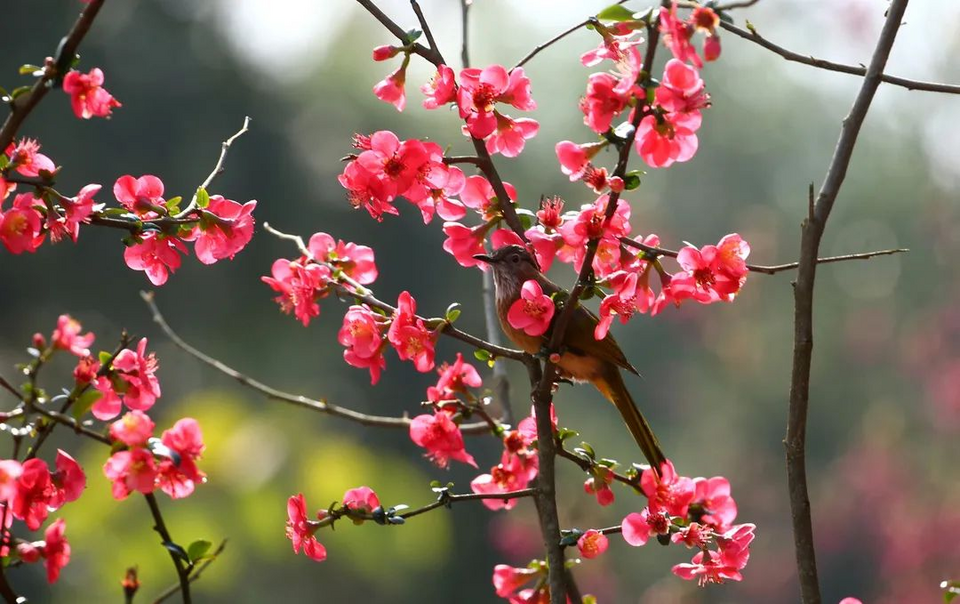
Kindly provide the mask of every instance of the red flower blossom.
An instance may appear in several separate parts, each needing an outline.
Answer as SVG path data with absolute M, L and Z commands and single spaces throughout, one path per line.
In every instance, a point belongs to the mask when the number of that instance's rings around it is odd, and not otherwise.
M 151 418 L 141 411 L 135 410 L 127 413 L 120 419 L 114 422 L 110 426 L 109 431 L 111 438 L 124 444 L 131 448 L 145 446 L 147 442 L 152 436 L 155 425 Z
M 325 295 L 325 289 L 330 281 L 331 272 L 328 267 L 313 263 L 305 264 L 299 261 L 292 261 L 284 259 L 278 259 L 272 264 L 270 277 L 264 276 L 260 279 L 279 294 L 274 300 L 280 305 L 282 312 L 288 314 L 292 313 L 306 327 L 312 318 L 319 315 L 320 310 L 316 300 Z
M 521 297 L 512 304 L 508 311 L 507 318 L 511 326 L 531 336 L 539 336 L 544 334 L 549 328 L 556 309 L 551 298 L 543 292 L 542 288 L 536 280 L 527 280 L 523 285 L 521 291 Z
M 71 104 L 77 118 L 88 119 L 95 116 L 100 117 L 107 117 L 111 115 L 113 108 L 123 106 L 109 92 L 102 88 L 104 80 L 103 72 L 98 68 L 92 68 L 88 74 L 83 74 L 77 71 L 71 71 L 63 78 L 63 91 L 71 95 Z
M 381 371 L 387 365 L 383 355 L 383 337 L 380 324 L 382 318 L 365 305 L 352 305 L 345 314 L 343 324 L 338 334 L 338 341 L 347 348 L 344 352 L 344 359 L 349 365 L 359 368 L 369 368 L 372 384 L 376 384 L 379 379 Z
M 497 125 L 493 110 L 497 102 L 512 104 L 517 109 L 528 111 L 536 108 L 536 104 L 530 96 L 530 82 L 521 67 L 508 72 L 502 65 L 492 65 L 484 69 L 468 68 L 461 71 L 457 102 L 461 117 L 467 121 L 467 132 L 475 138 L 484 139 L 496 130 Z
M 52 482 L 48 466 L 43 460 L 32 458 L 22 463 L 22 471 L 17 480 L 17 492 L 11 503 L 11 512 L 14 518 L 24 521 L 29 530 L 35 531 L 40 527 L 49 514 L 51 504 L 56 496 L 56 488 Z
M 379 499 L 374 491 L 370 487 L 362 486 L 345 491 L 342 501 L 344 507 L 354 511 L 369 514 L 381 506 Z
M 485 140 L 487 151 L 491 154 L 500 153 L 505 157 L 511 158 L 520 155 L 525 145 L 525 141 L 534 137 L 539 130 L 539 123 L 535 120 L 528 118 L 514 119 L 494 111 L 496 122 L 496 128 Z
M 312 235 L 308 243 L 308 248 L 315 260 L 331 264 L 342 271 L 345 275 L 363 285 L 373 283 L 378 276 L 378 270 L 375 263 L 374 251 L 370 247 L 340 240 L 336 240 L 328 234 L 320 232 Z
M 401 360 L 412 360 L 418 372 L 426 372 L 432 370 L 434 365 L 436 333 L 429 330 L 425 325 L 422 319 L 416 317 L 416 302 L 408 292 L 404 291 L 399 295 L 397 307 L 387 334 L 387 339 L 394 347 Z
M 305 500 L 302 493 L 289 498 L 287 507 L 288 515 L 286 526 L 286 536 L 291 540 L 294 552 L 299 553 L 302 548 L 305 555 L 316 561 L 326 560 L 327 554 L 325 547 L 318 542 L 314 534 L 318 527 L 315 521 L 311 521 L 307 518 Z M 318 517 L 322 519 L 324 512 L 318 512 Z
M 651 536 L 669 534 L 671 520 L 665 511 L 651 512 L 649 506 L 640 512 L 628 514 L 623 520 L 621 525 L 623 538 L 627 543 L 635 547 L 645 545 Z
M 427 450 L 426 454 L 438 467 L 445 468 L 451 459 L 477 467 L 475 460 L 470 454 L 465 451 L 463 437 L 459 427 L 453 421 L 448 413 L 441 411 L 432 415 L 424 414 L 413 418 L 410 425 L 410 436 L 412 441 L 419 446 Z
M 139 342 L 136 351 L 127 348 L 118 353 L 111 366 L 118 371 L 118 375 L 126 384 L 126 388 L 123 394 L 123 403 L 132 410 L 145 411 L 152 407 L 155 402 L 161 395 L 160 385 L 155 373 L 158 367 L 158 362 L 154 353 L 146 354 L 147 338 L 142 338 Z
M 23 468 L 19 461 L 12 459 L 0 461 L 0 503 L 4 503 L 12 501 L 17 494 L 18 486 L 17 480 L 23 472 Z
M 157 475 L 157 484 L 161 490 L 173 499 L 188 497 L 194 491 L 196 484 L 201 483 L 205 480 L 205 474 L 197 468 L 196 461 L 200 458 L 205 448 L 199 423 L 194 418 L 184 418 L 177 421 L 172 428 L 164 431 L 160 441 L 175 454 L 173 459 L 165 459 L 160 462 Z
M 9 157 L 8 168 L 16 170 L 19 174 L 30 177 L 38 177 L 41 170 L 52 174 L 56 169 L 54 162 L 47 156 L 38 152 L 41 146 L 35 139 L 23 138 L 15 145 L 11 143 L 6 153 Z
M 686 517 L 688 508 L 695 495 L 695 486 L 693 480 L 687 477 L 679 476 L 676 472 L 672 462 L 666 460 L 662 465 L 659 478 L 652 468 L 645 469 L 641 476 L 641 488 L 649 500 L 649 506 L 652 512 L 665 511 L 672 516 Z
M 153 230 L 142 235 L 142 242 L 126 248 L 124 252 L 124 260 L 129 268 L 139 271 L 144 271 L 152 284 L 156 286 L 161 286 L 168 280 L 168 273 L 173 273 L 180 267 L 181 259 L 178 253 L 188 254 L 187 249 L 179 239 L 162 235 Z
M 499 564 L 495 566 L 492 580 L 497 596 L 503 598 L 507 598 L 523 585 L 541 573 L 539 569 L 525 568 L 516 568 L 503 564 Z
M 116 452 L 108 459 L 103 468 L 105 476 L 112 481 L 112 496 L 117 500 L 123 500 L 132 492 L 136 491 L 147 495 L 154 491 L 157 474 L 157 470 L 153 455 L 144 448 L 135 448 Z
M 40 551 L 45 561 L 48 582 L 52 584 L 58 580 L 61 570 L 70 562 L 71 548 L 65 536 L 65 522 L 61 517 L 45 529 L 44 544 Z
M 457 100 L 457 87 L 453 70 L 446 65 L 440 64 L 435 74 L 428 83 L 421 86 L 421 90 L 427 98 L 423 102 L 423 106 L 427 109 L 435 109 L 448 104 Z
M 139 216 L 149 216 L 154 217 L 166 211 L 166 202 L 163 197 L 164 189 L 163 183 L 158 177 L 151 175 L 144 175 L 138 178 L 128 175 L 118 178 L 114 185 L 113 192 L 117 201 L 125 207 Z
M 65 350 L 79 357 L 86 357 L 90 355 L 89 347 L 95 339 L 95 335 L 91 333 L 81 335 L 82 325 L 77 321 L 68 315 L 64 314 L 58 317 L 57 326 L 53 333 L 51 338 L 52 346 L 56 349 Z
M 699 126 L 699 114 L 694 118 L 686 118 L 681 114 L 667 114 L 660 116 L 648 115 L 642 119 L 637 131 L 635 147 L 637 152 L 648 165 L 654 168 L 668 167 L 675 162 L 686 162 L 694 156 L 698 148 L 698 139 L 693 126 Z
M 52 241 L 56 243 L 66 234 L 76 243 L 78 237 L 80 223 L 89 223 L 90 217 L 94 212 L 95 203 L 93 196 L 97 194 L 102 187 L 97 184 L 89 184 L 82 188 L 76 197 L 71 199 L 61 198 L 59 203 L 63 210 L 63 216 L 56 212 L 48 213 L 46 223 Z
M 443 244 L 443 249 L 452 255 L 461 266 L 470 267 L 480 265 L 482 269 L 485 266 L 473 257 L 484 252 L 484 243 L 486 235 L 493 223 L 484 223 L 471 228 L 456 222 L 446 222 L 443 226 L 443 230 L 447 237 Z
M 50 502 L 50 507 L 59 508 L 64 504 L 78 499 L 86 487 L 86 476 L 78 462 L 71 456 L 62 450 L 58 449 L 55 461 L 56 472 L 50 477 L 55 491 Z
M 254 221 L 252 213 L 256 206 L 257 201 L 250 201 L 242 205 L 219 195 L 210 196 L 208 208 L 203 213 L 199 223 L 190 233 L 182 238 L 186 241 L 195 241 L 195 252 L 199 261 L 205 264 L 212 264 L 219 260 L 227 258 L 231 259 L 247 245 L 252 238 L 254 227 Z
M 581 555 L 585 558 L 589 559 L 597 557 L 607 550 L 609 543 L 608 539 L 605 535 L 594 529 L 590 529 L 583 534 L 577 541 L 577 545 Z
M 409 54 L 405 56 L 400 67 L 375 85 L 373 91 L 376 97 L 383 101 L 394 105 L 398 111 L 402 111 L 405 107 L 406 100 L 405 93 L 405 85 L 406 69 L 409 62 Z
M 11 254 L 19 255 L 24 252 L 34 253 L 44 240 L 45 235 L 42 231 L 43 218 L 37 207 L 43 205 L 42 201 L 34 197 L 33 193 L 25 193 L 16 196 L 10 209 L 5 212 L 0 204 L 0 240 Z

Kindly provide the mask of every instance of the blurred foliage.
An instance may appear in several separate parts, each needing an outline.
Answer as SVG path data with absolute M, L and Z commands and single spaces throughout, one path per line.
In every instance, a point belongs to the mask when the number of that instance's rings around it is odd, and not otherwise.
M 44 246 L 36 255 L 0 255 L 0 369 L 6 376 L 35 331 L 49 332 L 62 311 L 75 315 L 109 348 L 122 327 L 149 337 L 160 358 L 164 395 L 156 409 L 159 428 L 186 414 L 199 419 L 209 446 L 202 465 L 210 480 L 185 502 L 159 498 L 172 534 L 179 542 L 230 539 L 225 552 L 196 585 L 199 601 L 250 602 L 308 597 L 328 601 L 425 602 L 494 602 L 489 577 L 496 562 L 524 564 L 539 552 L 532 507 L 524 501 L 508 516 L 465 504 L 419 517 L 400 527 L 340 525 L 319 535 L 331 554 L 322 565 L 293 555 L 283 533 L 286 497 L 302 490 L 311 510 L 328 505 L 350 487 L 369 484 L 387 505 L 427 503 L 434 477 L 468 490 L 471 469 L 436 470 L 402 432 L 366 429 L 261 398 L 180 353 L 155 329 L 137 294 L 148 282 L 124 266 L 119 233 L 87 228 L 76 245 Z M 884 87 L 863 134 L 824 242 L 825 255 L 905 245 L 910 254 L 821 268 L 818 279 L 809 471 L 826 601 L 854 594 L 869 602 L 934 601 L 940 581 L 960 567 L 956 535 L 956 439 L 960 423 L 960 317 L 957 313 L 957 191 L 941 189 L 924 154 L 924 117 L 955 101 Z M 217 11 L 174 0 L 109 2 L 82 49 L 82 67 L 102 66 L 108 88 L 124 105 L 111 121 L 78 121 L 63 94 L 50 94 L 21 132 L 36 138 L 64 170 L 58 185 L 68 194 L 93 181 L 109 187 L 119 175 L 153 173 L 165 180 L 168 196 L 190 193 L 212 168 L 222 141 L 250 114 L 253 130 L 237 142 L 213 191 L 241 201 L 258 198 L 257 219 L 306 236 L 318 230 L 375 247 L 381 274 L 375 290 L 386 301 L 409 289 L 425 314 L 439 315 L 452 300 L 464 304 L 458 326 L 481 333 L 480 277 L 442 253 L 439 224 L 424 228 L 414 208 L 400 201 L 401 216 L 378 224 L 351 210 L 335 178 L 353 133 L 392 128 L 402 138 L 428 136 L 458 152 L 468 149 L 454 112 L 420 110 L 417 86 L 431 71 L 415 62 L 408 77 L 409 110 L 402 116 L 370 95 L 370 87 L 393 67 L 369 61 L 369 48 L 390 41 L 373 20 L 358 11 L 326 34 L 327 52 L 262 72 L 230 52 Z M 736 304 L 670 310 L 654 320 L 641 316 L 615 334 L 645 378 L 629 382 L 669 453 L 686 474 L 730 477 L 743 519 L 759 526 L 745 582 L 701 590 L 668 574 L 689 552 L 652 546 L 634 550 L 614 538 L 607 556 L 580 565 L 580 586 L 605 602 L 770 602 L 796 599 L 782 450 L 792 333 L 791 276 L 751 276 Z M 713 242 L 735 230 L 753 244 L 752 262 L 776 264 L 795 258 L 808 183 L 822 177 L 857 78 L 801 70 L 727 35 L 722 60 L 703 73 L 715 104 L 706 114 L 696 159 L 665 171 L 650 171 L 632 200 L 634 233 L 658 232 L 667 247 Z M 431 379 L 391 357 L 381 385 L 370 389 L 366 372 L 345 366 L 335 336 L 344 306 L 329 298 L 309 330 L 279 312 L 260 279 L 275 258 L 296 255 L 290 244 L 260 232 L 236 260 L 207 267 L 188 259 L 156 298 L 176 330 L 207 353 L 276 386 L 370 412 L 413 415 Z M 114 502 L 100 470 L 105 450 L 83 443 L 80 458 L 90 478 L 85 498 L 63 509 L 75 557 L 55 590 L 48 589 L 38 568 L 13 570 L 13 580 L 35 603 L 120 600 L 125 567 L 139 564 L 144 602 L 176 579 L 140 498 Z M 552 147 L 558 139 L 589 140 L 576 104 L 587 74 L 575 57 L 598 41 L 583 31 L 528 65 L 542 128 L 518 162 L 497 161 L 530 208 L 542 194 L 561 194 L 571 208 L 591 200 L 583 185 L 568 183 L 558 170 Z M 6 5 L 0 25 L 0 83 L 9 90 L 19 83 L 16 67 L 51 54 L 78 7 L 51 0 Z M 615 412 L 589 389 L 564 387 L 557 401 L 561 423 L 576 429 L 605 456 L 631 461 L 639 456 Z M 559 29 L 509 20 L 509 2 L 476 3 L 473 12 L 475 34 L 474 62 L 510 62 Z M 613 507 L 600 509 L 580 486 L 585 476 L 564 464 L 560 473 L 564 526 L 609 526 L 642 504 L 622 489 Z M 455 9 L 426 4 L 450 62 L 458 45 Z M 467 445 L 484 469 L 500 455 L 494 440 L 471 438 Z M 514 409 L 525 413 L 524 377 L 514 373 Z M 464 348 L 444 340 L 438 360 Z M 57 443 L 72 450 L 78 439 L 61 433 Z M 554 277 L 569 284 L 574 276 L 564 267 Z

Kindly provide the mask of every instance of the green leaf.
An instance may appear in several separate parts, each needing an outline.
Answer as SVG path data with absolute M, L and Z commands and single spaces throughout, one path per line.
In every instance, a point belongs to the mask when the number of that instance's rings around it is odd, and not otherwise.
M 41 67 L 35 65 L 29 64 L 20 65 L 19 72 L 20 75 L 28 75 L 32 74 L 37 75 L 42 75 L 43 71 Z
M 461 314 L 460 304 L 455 302 L 448 306 L 446 310 L 445 315 L 446 320 L 450 323 L 454 323 L 458 319 Z
M 169 213 L 173 214 L 179 212 L 179 206 L 182 200 L 182 196 L 177 196 L 170 199 L 166 200 L 166 207 Z
M 173 553 L 184 561 L 190 564 L 190 559 L 187 553 L 181 545 L 169 541 L 165 541 L 161 543 L 164 547 Z
M 72 415 L 78 422 L 104 394 L 97 389 L 92 387 L 86 389 L 74 402 L 72 410 Z
M 474 351 L 474 357 L 478 360 L 484 362 L 488 362 L 491 360 L 491 356 L 490 352 L 484 349 L 478 349 Z
M 944 591 L 943 596 L 944 602 L 948 603 L 952 601 L 960 595 L 960 581 L 954 580 L 940 582 L 940 586 Z
M 558 430 L 557 438 L 561 443 L 570 438 L 574 437 L 579 436 L 579 433 L 571 429 L 563 427 Z
M 202 187 L 198 187 L 196 194 L 197 206 L 202 209 L 208 207 L 210 199 L 208 192 Z
M 30 88 L 29 86 L 22 86 L 15 89 L 9 95 L 12 101 L 13 100 L 26 93 L 29 92 Z
M 412 30 L 407 31 L 405 35 L 407 44 L 411 44 L 420 38 L 423 32 L 419 30 L 415 29 L 410 29 Z
M 192 564 L 206 557 L 206 555 L 212 546 L 212 542 L 205 540 L 196 540 L 189 545 L 186 552 L 188 557 L 188 561 Z
M 624 186 L 625 190 L 634 190 L 640 186 L 641 182 L 641 175 L 646 174 L 642 171 L 638 170 L 634 170 L 624 175 Z
M 521 223 L 524 229 L 528 229 L 532 227 L 537 221 L 536 214 L 528 209 L 521 208 L 517 208 L 516 212 Z
M 5 169 L 9 164 L 9 159 L 7 155 L 3 153 L 0 153 L 0 170 Z M 6 91 L 0 88 L 0 96 L 6 96 Z
M 597 604 L 598 602 L 597 598 L 591 594 L 587 594 L 582 596 L 582 604 Z
M 98 354 L 98 359 L 101 365 L 101 366 L 105 366 L 110 362 L 112 358 L 112 354 L 106 351 L 100 351 Z
M 615 4 L 601 10 L 596 16 L 599 20 L 606 21 L 627 21 L 634 20 L 634 12 L 620 4 Z
M 0 98 L 3 102 L 7 102 L 10 100 L 9 97 L 9 93 L 2 87 L 0 87 Z

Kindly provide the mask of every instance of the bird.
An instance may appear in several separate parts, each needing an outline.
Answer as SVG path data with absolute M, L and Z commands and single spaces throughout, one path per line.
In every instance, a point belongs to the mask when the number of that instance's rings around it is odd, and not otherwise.
M 608 400 L 614 404 L 647 460 L 657 474 L 666 460 L 657 438 L 627 389 L 621 373 L 622 369 L 639 376 L 639 372 L 628 360 L 611 334 L 600 340 L 595 339 L 594 332 L 599 320 L 590 310 L 578 304 L 565 332 L 559 358 L 556 362 L 560 376 L 578 382 L 589 382 Z M 473 258 L 488 265 L 493 272 L 497 313 L 502 330 L 514 344 L 527 353 L 537 355 L 547 346 L 551 334 L 549 330 L 541 336 L 533 336 L 511 325 L 507 318 L 510 307 L 520 298 L 523 285 L 528 280 L 536 281 L 546 295 L 556 299 L 555 295 L 565 291 L 546 277 L 540 270 L 535 257 L 521 245 L 511 244 L 496 249 L 491 255 L 477 254 Z

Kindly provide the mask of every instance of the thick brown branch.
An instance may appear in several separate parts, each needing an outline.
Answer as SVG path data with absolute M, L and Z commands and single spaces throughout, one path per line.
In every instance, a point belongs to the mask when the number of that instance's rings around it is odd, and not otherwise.
M 788 485 L 801 596 L 803 604 L 820 604 L 821 598 L 818 578 L 805 464 L 805 442 L 808 410 L 813 337 L 813 297 L 819 247 L 826 223 L 845 177 L 860 130 L 877 89 L 883 79 L 882 75 L 906 8 L 907 0 L 893 0 L 888 9 L 886 20 L 862 85 L 848 116 L 843 122 L 839 140 L 811 215 L 803 223 L 797 281 L 794 287 L 795 303 L 793 364 L 785 445 Z
M 725 21 L 720 21 L 720 27 L 744 39 L 755 43 L 771 51 L 787 60 L 826 70 L 860 76 L 865 76 L 868 71 L 865 67 L 842 64 L 796 53 L 776 44 L 761 36 L 752 25 L 748 25 L 749 31 Z M 883 82 L 902 87 L 906 89 L 953 94 L 960 94 L 960 85 L 955 85 L 913 80 L 881 73 L 878 78 Z
M 5 149 L 13 140 L 23 122 L 51 88 L 56 78 L 62 78 L 63 74 L 58 72 L 57 67 L 69 66 L 82 40 L 89 30 L 95 18 L 103 5 L 104 0 L 92 0 L 83 10 L 66 37 L 62 40 L 56 60 L 56 67 L 52 65 L 45 66 L 43 75 L 38 79 L 29 91 L 13 100 L 10 105 L 11 112 L 0 129 L 0 149 Z
M 817 258 L 817 264 L 823 264 L 857 260 L 863 260 L 876 257 L 908 252 L 909 248 L 896 248 L 890 249 L 859 253 Z M 623 237 L 620 242 L 627 246 L 635 248 L 652 255 L 676 258 L 679 255 L 677 251 L 659 247 L 651 246 Z M 799 262 L 776 265 L 763 265 L 745 264 L 748 270 L 764 274 L 771 275 L 798 268 Z

